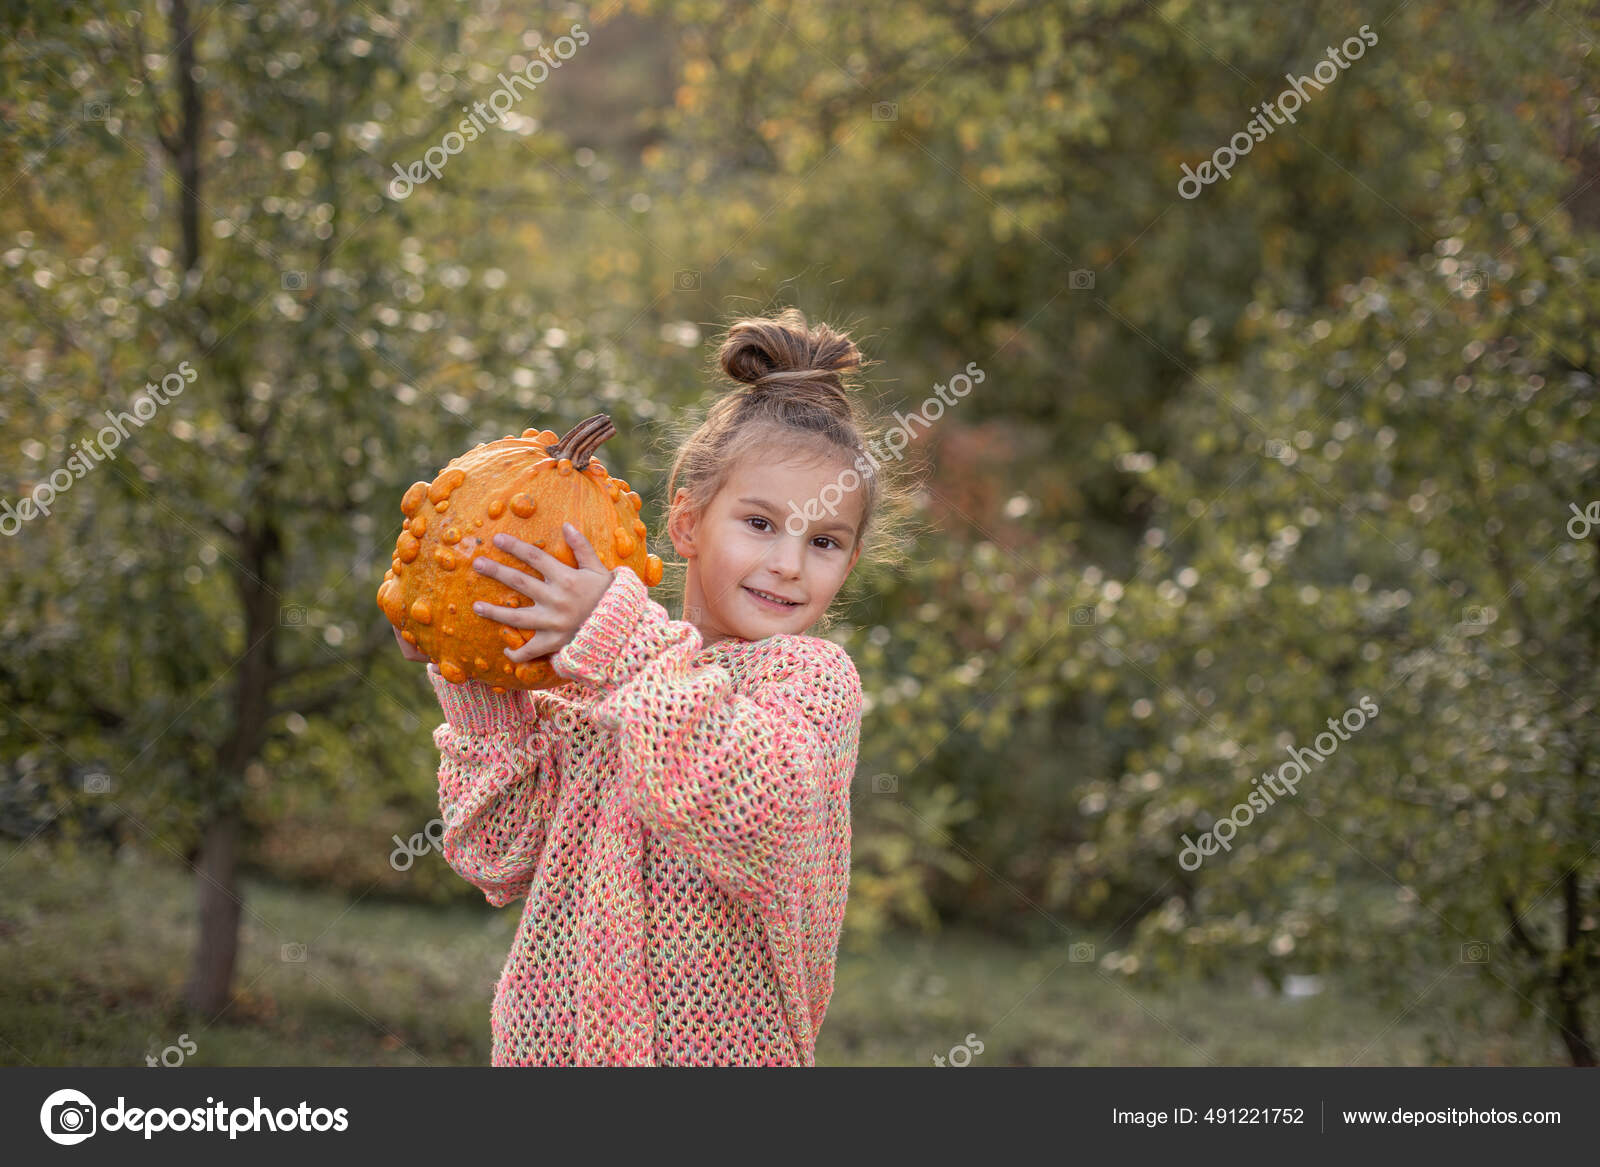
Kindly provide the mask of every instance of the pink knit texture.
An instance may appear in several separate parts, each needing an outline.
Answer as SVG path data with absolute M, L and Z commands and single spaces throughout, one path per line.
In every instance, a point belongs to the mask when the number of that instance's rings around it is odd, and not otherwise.
M 428 669 L 447 721 L 436 729 L 444 859 L 497 907 L 527 897 L 490 1009 L 493 1065 L 815 1065 L 815 1040 L 829 1002 L 849 883 L 851 784 L 856 764 L 862 707 L 859 675 L 845 649 L 826 639 L 782 633 L 754 641 L 731 637 L 706 648 L 695 625 L 671 619 L 630 567 L 619 566 L 597 607 L 551 664 L 568 683 L 549 690 L 496 692 L 478 680 L 455 685 Z

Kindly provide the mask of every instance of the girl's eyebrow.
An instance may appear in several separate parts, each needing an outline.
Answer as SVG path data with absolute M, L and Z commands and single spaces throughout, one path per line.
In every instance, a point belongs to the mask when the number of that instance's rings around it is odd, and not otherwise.
M 759 507 L 777 514 L 780 509 L 774 504 L 762 499 L 752 498 L 740 498 L 739 502 Z M 824 532 L 835 531 L 848 534 L 852 531 L 849 525 L 841 521 L 827 524 L 817 529 Z

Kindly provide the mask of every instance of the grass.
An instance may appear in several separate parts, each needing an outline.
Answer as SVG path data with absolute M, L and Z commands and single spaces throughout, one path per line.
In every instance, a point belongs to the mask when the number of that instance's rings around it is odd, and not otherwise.
M 208 1065 L 488 1065 L 488 1008 L 518 920 L 518 909 L 470 905 L 428 907 L 307 892 L 259 880 L 244 880 L 244 910 L 234 1000 L 214 1017 L 187 1015 L 178 999 L 194 939 L 194 882 L 184 871 L 125 848 L 117 861 L 44 843 L 0 842 L 0 1065 L 137 1065 L 188 1038 L 190 1063 Z M 1295 999 L 1260 994 L 1248 983 L 1181 982 L 1159 991 L 1129 988 L 1067 959 L 1068 944 L 1024 950 L 969 933 L 949 932 L 935 937 L 891 937 L 870 954 L 841 953 L 832 1003 L 818 1043 L 818 1065 L 930 1065 L 971 1033 L 984 1044 L 973 1065 L 1426 1065 L 1429 1032 L 1442 1036 L 1454 1062 L 1481 1065 L 1561 1064 L 1565 1059 L 1531 1022 L 1514 1022 L 1495 999 L 1485 999 L 1470 1031 L 1446 1020 L 1442 1008 L 1458 994 L 1482 991 L 1464 978 L 1451 978 L 1400 1019 L 1331 981 L 1319 996 Z M 306 945 L 304 961 L 282 959 L 284 944 Z

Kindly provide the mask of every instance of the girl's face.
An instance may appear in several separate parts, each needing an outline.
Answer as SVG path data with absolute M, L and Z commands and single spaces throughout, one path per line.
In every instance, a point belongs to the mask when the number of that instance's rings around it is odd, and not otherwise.
M 687 492 L 680 487 L 674 500 L 668 530 L 677 551 L 687 562 L 683 618 L 699 627 L 705 646 L 733 636 L 755 641 L 776 634 L 802 634 L 822 616 L 861 553 L 854 537 L 865 503 L 858 476 L 845 474 L 848 464 L 833 460 L 820 465 L 749 458 L 738 467 L 702 515 L 695 515 L 687 506 Z M 754 593 L 763 592 L 791 603 L 778 605 Z

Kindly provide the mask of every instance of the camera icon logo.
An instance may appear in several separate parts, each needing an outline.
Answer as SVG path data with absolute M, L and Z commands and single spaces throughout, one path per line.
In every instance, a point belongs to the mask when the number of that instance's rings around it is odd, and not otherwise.
M 898 120 L 898 103 L 881 101 L 872 104 L 872 121 L 893 121 Z
M 1486 291 L 1490 283 L 1489 273 L 1482 268 L 1461 268 L 1459 275 L 1459 285 L 1462 295 L 1468 299 Z
M 283 271 L 281 278 L 281 285 L 284 291 L 302 291 L 306 289 L 307 283 L 306 272 L 297 270 Z
M 876 794 L 893 794 L 898 792 L 898 776 L 892 773 L 879 773 L 872 776 L 871 783 L 871 791 Z
M 99 771 L 89 773 L 84 776 L 84 792 L 91 794 L 102 794 L 109 793 L 111 786 L 111 780 L 108 774 Z
M 1072 626 L 1093 626 L 1097 621 L 1097 605 L 1080 605 L 1072 608 L 1070 617 Z
M 701 290 L 701 275 L 700 271 L 684 269 L 674 273 L 674 290 L 681 291 L 688 291 Z
M 1076 269 L 1069 272 L 1069 290 L 1092 290 L 1096 287 L 1095 280 L 1096 273 L 1092 270 L 1085 269 Z
M 97 1108 L 85 1094 L 73 1089 L 60 1089 L 49 1095 L 41 1108 L 40 1119 L 43 1131 L 51 1141 L 63 1145 L 75 1145 L 94 1135 L 97 1130 Z
M 1089 963 L 1095 960 L 1095 945 L 1087 942 L 1079 942 L 1071 945 L 1069 949 L 1069 961 L 1077 963 Z
M 280 625 L 302 627 L 306 625 L 306 610 L 303 606 L 296 604 L 284 605 L 280 610 Z
M 281 944 L 280 953 L 280 961 L 290 963 L 303 963 L 306 959 L 306 947 L 303 943 L 295 942 Z
M 94 101 L 84 103 L 82 119 L 88 122 L 103 122 L 110 116 L 110 105 L 105 102 Z
M 1476 964 L 1489 962 L 1489 946 L 1485 942 L 1477 941 L 1472 941 L 1461 945 L 1461 963 Z

